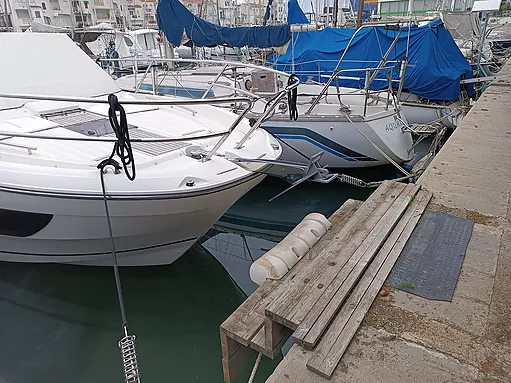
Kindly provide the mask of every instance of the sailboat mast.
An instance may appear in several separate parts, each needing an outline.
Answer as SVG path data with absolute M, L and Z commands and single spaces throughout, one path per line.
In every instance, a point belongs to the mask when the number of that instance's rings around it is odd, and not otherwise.
M 357 28 L 360 28 L 362 25 L 362 20 L 364 8 L 364 0 L 358 0 L 357 17 Z
M 262 12 L 262 1 L 260 0 L 258 0 L 259 17 L 259 25 L 263 25 Z
M 340 0 L 334 0 L 333 18 L 333 26 L 336 27 L 337 27 L 338 17 L 338 8 L 339 6 L 338 1 Z

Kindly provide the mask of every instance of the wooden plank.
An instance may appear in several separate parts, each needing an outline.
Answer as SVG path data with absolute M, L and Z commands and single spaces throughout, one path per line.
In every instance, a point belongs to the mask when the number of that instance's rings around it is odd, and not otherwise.
M 276 320 L 282 320 L 281 323 L 293 329 L 296 327 L 296 323 L 288 323 L 284 321 L 285 312 L 293 308 L 295 303 L 314 280 L 322 270 L 329 266 L 322 259 L 319 265 L 316 265 L 317 261 L 315 258 L 314 261 L 298 269 L 296 267 L 292 270 L 294 275 L 282 282 L 275 292 L 276 298 L 273 303 L 268 305 L 264 314 Z M 358 228 L 369 220 L 371 220 L 374 210 L 385 210 L 389 205 L 391 201 L 391 195 L 397 194 L 392 183 L 386 182 L 379 187 L 368 200 L 363 203 L 352 217 L 323 250 L 320 258 L 337 255 L 344 240 L 351 239 L 356 235 Z M 307 275 L 307 278 L 294 278 L 298 275 Z M 381 204 L 383 199 L 387 199 L 386 203 Z M 342 258 L 335 261 L 342 262 Z M 313 262 L 315 267 L 310 267 Z M 359 239 L 361 242 L 363 234 Z M 404 189 L 404 184 L 400 186 Z
M 420 188 L 419 185 L 408 184 L 404 191 L 394 202 L 360 246 L 337 275 L 323 292 L 302 320 L 298 315 L 304 315 L 296 312 L 294 320 L 301 322 L 293 335 L 295 342 L 310 348 L 314 347 L 352 289 L 385 242 L 402 216 Z
M 380 251 L 377 256 L 351 294 L 343 307 L 318 345 L 314 353 L 307 363 L 307 368 L 326 378 L 330 378 L 345 352 L 385 281 L 433 195 L 429 192 L 421 191 L 411 204 L 404 216 Z
M 223 357 L 222 362 L 224 374 L 224 381 L 229 382 L 233 380 L 245 363 L 254 358 L 256 351 L 271 358 L 279 354 L 282 347 L 291 334 L 288 332 L 283 335 L 281 340 L 273 350 L 266 349 L 266 343 L 264 327 L 264 307 L 272 298 L 271 293 L 281 281 L 268 280 L 241 304 L 239 308 L 220 325 L 220 333 Z M 329 217 L 332 227 L 313 248 L 322 249 L 326 247 L 333 237 L 335 237 L 361 204 L 363 202 L 349 199 L 335 212 Z M 310 262 L 310 258 L 305 257 L 283 278 L 293 278 L 293 272 L 297 272 Z
M 221 328 L 220 333 L 221 346 L 222 356 L 224 358 L 229 359 L 237 352 L 240 347 L 243 347 L 240 343 L 227 336 L 227 335 Z
M 269 350 L 266 348 L 265 327 L 264 325 L 255 336 L 250 343 L 250 347 L 257 351 L 262 353 L 263 355 L 272 359 L 279 355 L 283 346 L 291 335 L 292 331 L 286 328 L 286 332 L 283 335 L 280 341 L 273 350 Z
M 341 232 L 322 253 L 310 263 L 299 277 L 282 284 L 278 287 L 279 296 L 265 308 L 265 315 L 282 324 L 292 329 L 296 329 L 305 315 L 322 293 L 321 288 L 327 287 L 360 245 L 403 190 L 406 185 L 395 183 L 386 183 L 381 186 L 382 190 L 373 198 L 368 199 L 357 211 Z M 295 312 L 301 312 L 301 317 L 294 316 Z
M 224 321 L 220 327 L 225 331 L 228 336 L 244 345 L 249 345 L 251 340 L 258 332 L 264 324 L 264 311 L 267 304 L 273 298 L 271 294 L 279 284 L 295 275 L 310 262 L 310 258 L 304 256 L 291 271 L 280 280 L 268 280 L 262 285 L 252 294 Z M 327 232 L 313 248 L 311 252 L 319 251 L 325 248 L 333 238 L 340 232 L 346 221 L 348 221 L 362 203 L 363 202 L 349 199 L 329 218 L 333 226 Z
M 365 282 L 368 284 L 371 281 L 367 281 L 368 275 L 371 275 L 371 268 L 376 273 L 378 269 L 374 270 L 376 264 L 377 265 L 381 265 L 388 255 L 399 238 L 409 221 L 416 216 L 421 214 L 423 209 L 425 208 L 431 197 L 429 192 L 420 191 L 415 198 L 410 206 L 392 232 L 381 249 L 378 253 L 360 281 L 355 289 L 361 290 L 359 286 Z M 310 330 L 301 342 L 304 347 L 309 348 L 313 348 L 324 330 L 320 321 L 326 321 L 325 315 L 328 315 L 328 307 L 318 319 L 315 325 Z M 346 303 L 341 310 L 341 312 L 346 310 L 346 306 L 349 303 Z M 353 292 L 348 299 L 353 299 Z M 339 297 L 335 297 L 331 300 L 337 299 Z
M 227 337 L 225 333 L 221 331 L 220 333 L 222 348 L 222 365 L 224 377 L 224 381 L 227 383 L 231 383 L 248 362 L 255 359 L 257 352 L 248 346 L 244 346 Z
M 261 286 L 242 303 L 220 326 L 223 331 L 225 331 L 228 336 L 242 344 L 248 346 L 252 338 L 263 325 L 264 323 L 264 305 L 267 303 L 266 299 L 273 290 L 274 288 L 275 281 L 267 281 Z
M 266 349 L 271 350 L 275 349 L 285 335 L 289 332 L 286 327 L 274 321 L 269 318 L 265 318 L 265 323 L 264 327 L 265 335 L 265 343 Z
M 364 202 L 358 200 L 348 199 L 344 203 L 340 208 L 329 217 L 329 220 L 332 226 L 318 242 L 312 248 L 307 255 L 307 259 L 311 260 L 321 253 L 330 243 L 333 238 L 338 235 L 341 230 L 353 215 L 356 211 Z

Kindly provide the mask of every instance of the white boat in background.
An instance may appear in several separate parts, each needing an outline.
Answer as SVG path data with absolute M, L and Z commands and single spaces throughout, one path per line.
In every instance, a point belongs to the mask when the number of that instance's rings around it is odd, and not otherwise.
M 108 104 L 102 103 L 112 93 L 125 108 L 136 168 L 136 179 L 130 182 L 122 171 L 118 174 L 109 169 L 104 175 L 106 192 L 119 264 L 134 266 L 172 263 L 198 240 L 233 203 L 264 178 L 265 164 L 251 163 L 241 166 L 225 157 L 278 159 L 281 155 L 280 145 L 264 130 L 251 128 L 247 121 L 226 110 L 202 104 L 181 106 L 182 100 L 123 93 L 112 79 L 64 34 L 28 34 L 0 33 L 0 45 L 7 51 L 17 51 L 16 55 L 0 61 L 0 197 L 0 260 L 20 262 L 53 262 L 89 265 L 112 265 L 112 258 L 98 163 L 110 156 L 116 139 L 108 119 Z M 39 95 L 20 99 L 20 94 Z
M 161 72 L 156 80 L 157 88 L 155 93 L 190 98 L 198 98 L 229 97 L 235 94 L 234 88 L 249 92 L 260 93 L 257 89 L 253 89 L 254 80 L 252 74 L 265 73 L 265 68 L 261 67 L 260 69 L 237 67 L 235 77 L 231 71 L 226 71 L 220 78 L 216 78 L 222 68 L 218 66 L 209 66 L 190 69 L 184 69 L 174 73 Z M 453 130 L 465 116 L 465 110 L 460 101 L 451 102 L 442 104 L 422 101 L 419 97 L 408 92 L 402 92 L 400 102 L 401 107 L 408 123 L 425 125 L 433 123 L 440 123 Z M 153 83 L 151 73 L 144 77 L 131 75 L 123 76 L 116 80 L 119 86 L 128 91 L 134 91 L 139 90 L 149 92 L 153 92 Z M 312 83 L 301 83 L 298 89 L 298 103 L 309 103 L 322 89 L 324 85 Z M 358 89 L 338 87 L 343 102 L 350 105 L 364 103 L 365 91 Z M 386 93 L 384 92 L 380 95 L 371 95 L 373 104 L 381 103 L 386 101 Z M 283 73 L 278 75 L 276 81 L 282 84 L 286 82 L 289 75 Z M 329 90 L 329 94 L 337 94 L 337 88 L 332 85 Z M 213 82 L 218 85 L 210 87 Z
M 124 32 L 116 30 L 109 26 L 100 24 L 99 26 L 87 28 L 84 32 L 99 32 L 96 38 L 84 42 L 87 47 L 98 59 L 102 60 L 101 64 L 104 68 L 108 68 L 111 74 L 132 73 L 135 67 L 141 68 L 145 68 L 151 64 L 153 60 L 165 58 L 165 52 L 161 37 L 155 29 L 143 29 L 132 31 Z M 179 52 L 174 48 L 174 57 L 179 58 Z M 118 59 L 118 61 L 110 61 L 110 59 Z

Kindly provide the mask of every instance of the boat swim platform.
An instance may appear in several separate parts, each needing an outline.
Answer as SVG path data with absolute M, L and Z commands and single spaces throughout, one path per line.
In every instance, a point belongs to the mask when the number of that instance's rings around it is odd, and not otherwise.
M 364 203 L 350 200 L 331 216 L 332 227 L 311 250 L 280 280 L 266 280 L 220 327 L 225 382 L 230 382 L 245 364 L 256 359 L 258 351 L 267 357 L 275 357 L 290 335 L 294 344 L 267 382 L 400 382 L 511 382 L 511 80 L 496 80 L 482 95 L 415 185 L 403 185 L 387 181 Z M 473 220 L 475 223 L 452 302 L 430 300 L 384 285 L 386 277 L 424 210 L 435 211 Z M 511 74 L 509 61 L 500 73 Z

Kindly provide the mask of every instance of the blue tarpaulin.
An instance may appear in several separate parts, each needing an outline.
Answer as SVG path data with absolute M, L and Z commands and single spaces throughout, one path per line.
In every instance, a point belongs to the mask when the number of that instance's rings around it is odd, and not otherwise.
M 458 100 L 460 93 L 460 78 L 473 78 L 473 72 L 471 67 L 457 46 L 449 32 L 444 26 L 441 20 L 436 20 L 422 27 L 412 26 L 410 33 L 409 57 L 404 82 L 404 88 L 418 96 L 433 100 Z M 311 75 L 315 81 L 325 82 L 329 79 L 323 76 L 331 74 L 356 30 L 355 28 L 326 28 L 320 31 L 295 33 L 293 39 L 294 47 L 289 47 L 285 55 L 274 55 L 269 59 L 275 68 L 287 72 L 293 72 L 299 75 L 301 81 L 306 81 Z M 362 29 L 355 37 L 339 69 L 356 69 L 376 67 L 387 50 L 391 45 L 398 32 L 381 27 Z M 400 65 L 406 54 L 408 27 L 402 27 L 402 32 L 396 45 L 387 59 L 387 67 L 393 67 L 393 79 L 398 81 Z M 345 76 L 356 77 L 356 79 L 338 79 L 339 86 L 354 88 L 364 88 L 365 73 L 359 71 L 341 74 Z M 378 79 L 371 84 L 373 91 L 388 88 L 385 72 L 379 72 Z M 470 96 L 473 92 L 473 86 L 465 85 Z M 320 69 L 322 77 L 317 76 Z
M 288 24 L 309 24 L 309 21 L 299 5 L 297 0 L 289 0 L 288 3 Z
M 219 26 L 195 16 L 178 0 L 160 0 L 158 4 L 157 13 L 157 19 L 159 27 L 164 32 L 167 39 L 170 43 L 176 46 L 180 46 L 184 30 L 187 37 L 197 46 L 206 46 L 210 47 L 220 45 L 226 45 L 234 47 L 253 47 L 262 48 L 277 47 L 285 45 L 291 38 L 290 25 L 274 26 L 244 27 L 231 28 Z

